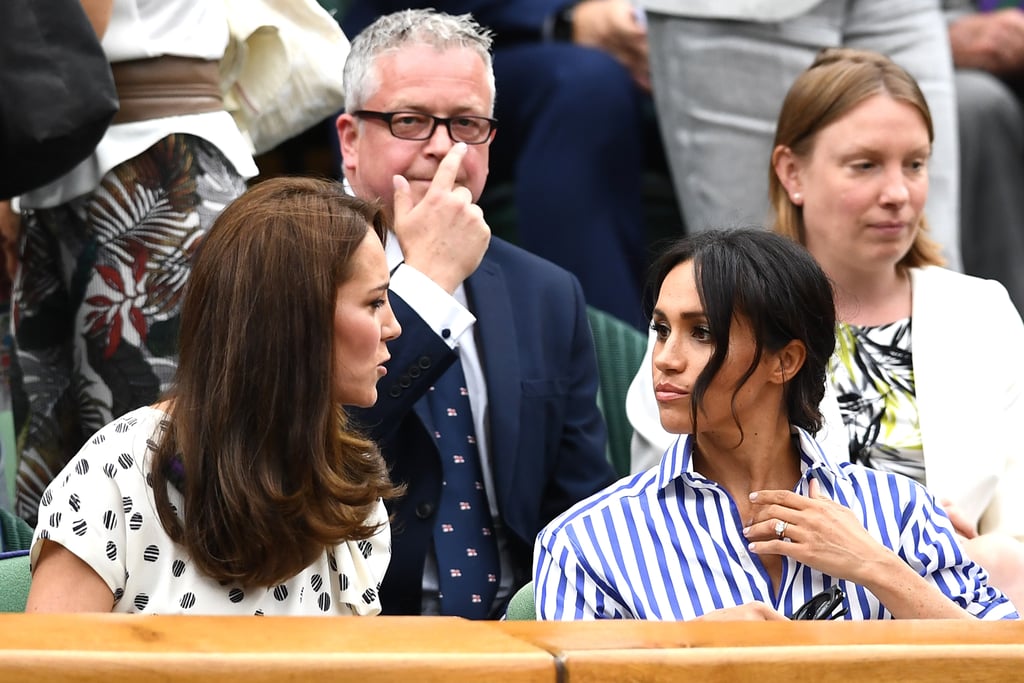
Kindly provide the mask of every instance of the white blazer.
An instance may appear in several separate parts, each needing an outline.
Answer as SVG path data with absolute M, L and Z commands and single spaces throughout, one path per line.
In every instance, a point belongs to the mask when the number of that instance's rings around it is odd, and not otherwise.
M 1024 422 L 1024 324 L 1000 282 L 972 277 L 934 266 L 912 270 L 912 358 L 928 489 L 938 497 L 950 498 L 982 532 L 1002 531 L 1024 541 L 1024 445 L 1020 440 Z
M 912 343 L 914 379 L 924 454 L 927 487 L 935 497 L 950 499 L 981 532 L 1003 532 L 1024 540 L 1024 445 L 1019 440 L 1024 429 L 1024 326 L 1003 285 L 936 267 L 912 269 Z M 659 420 L 650 367 L 654 335 L 650 335 L 646 358 L 626 394 L 626 413 L 634 429 L 631 468 L 635 473 L 655 464 L 676 436 L 664 432 Z M 826 426 L 817 437 L 831 457 L 848 459 L 848 440 L 834 392 L 828 387 L 821 407 Z

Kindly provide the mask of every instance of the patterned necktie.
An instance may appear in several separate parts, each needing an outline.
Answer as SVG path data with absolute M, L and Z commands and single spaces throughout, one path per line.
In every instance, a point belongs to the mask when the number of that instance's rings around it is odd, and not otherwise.
M 476 619 L 487 619 L 497 590 L 500 564 L 474 431 L 471 409 L 461 362 L 458 358 L 426 394 L 434 422 L 436 442 L 441 456 L 443 481 L 434 536 L 439 575 L 441 614 Z

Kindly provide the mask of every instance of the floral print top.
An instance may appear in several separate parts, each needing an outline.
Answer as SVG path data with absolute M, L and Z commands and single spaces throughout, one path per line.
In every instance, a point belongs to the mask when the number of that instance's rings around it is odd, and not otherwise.
M 909 317 L 888 324 L 877 326 L 861 326 L 845 323 L 837 324 L 837 347 L 829 366 L 829 377 L 837 395 L 841 414 L 849 436 L 850 461 L 873 468 L 905 475 L 925 485 L 925 469 L 912 363 L 911 321 Z

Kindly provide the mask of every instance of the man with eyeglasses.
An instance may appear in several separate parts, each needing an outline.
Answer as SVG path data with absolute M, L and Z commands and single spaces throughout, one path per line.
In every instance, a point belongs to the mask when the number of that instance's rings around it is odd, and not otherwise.
M 497 216 L 505 217 L 518 245 L 569 270 L 579 279 L 588 303 L 640 329 L 647 329 L 640 304 L 650 236 L 647 218 L 662 216 L 658 208 L 669 209 L 656 227 L 678 232 L 674 197 L 657 194 L 658 181 L 667 177 L 649 86 L 646 35 L 641 14 L 630 0 L 351 0 L 340 21 L 348 36 L 354 36 L 379 16 L 404 8 L 431 8 L 453 15 L 469 14 L 494 33 L 493 58 L 497 88 L 496 115 L 503 128 L 490 150 L 490 185 L 481 202 L 497 234 L 503 234 Z
M 379 592 L 385 614 L 445 614 L 476 618 L 499 617 L 510 594 L 530 579 L 533 540 L 544 524 L 569 506 L 613 481 L 614 475 L 605 457 L 605 428 L 596 404 L 597 366 L 580 283 L 569 272 L 492 236 L 477 201 L 487 177 L 489 148 L 498 124 L 492 117 L 495 92 L 488 33 L 468 16 L 454 17 L 429 10 L 406 10 L 382 17 L 354 38 L 344 73 L 347 112 L 337 119 L 345 179 L 357 196 L 379 199 L 393 210 L 394 228 L 386 247 L 392 275 L 389 296 L 404 333 L 388 346 L 392 356 L 380 385 L 377 406 L 351 414 L 381 446 L 395 482 L 406 485 L 406 495 L 390 505 L 393 535 L 391 565 Z M 467 432 L 454 452 L 447 451 L 448 418 L 471 417 Z M 439 415 L 435 410 L 439 395 L 458 372 L 456 401 L 468 399 L 468 409 L 454 401 Z M 469 530 L 477 535 L 453 551 L 451 541 Z M 465 481 L 459 471 L 477 462 L 480 474 Z M 484 585 L 464 592 L 464 585 Z

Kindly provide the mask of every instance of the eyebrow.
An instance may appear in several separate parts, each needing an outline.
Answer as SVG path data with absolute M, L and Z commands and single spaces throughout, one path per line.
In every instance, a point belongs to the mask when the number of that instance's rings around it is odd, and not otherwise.
M 708 314 L 703 310 L 698 310 L 694 311 L 683 311 L 678 317 L 684 320 L 699 318 L 706 318 Z M 670 318 L 660 308 L 655 307 L 652 312 L 652 316 L 658 315 L 664 318 Z
M 837 156 L 841 158 L 846 158 L 885 153 L 890 150 L 872 145 L 858 145 L 848 149 L 840 151 Z M 908 151 L 908 155 L 914 156 L 915 155 L 930 156 L 933 147 L 930 145 L 913 148 Z

